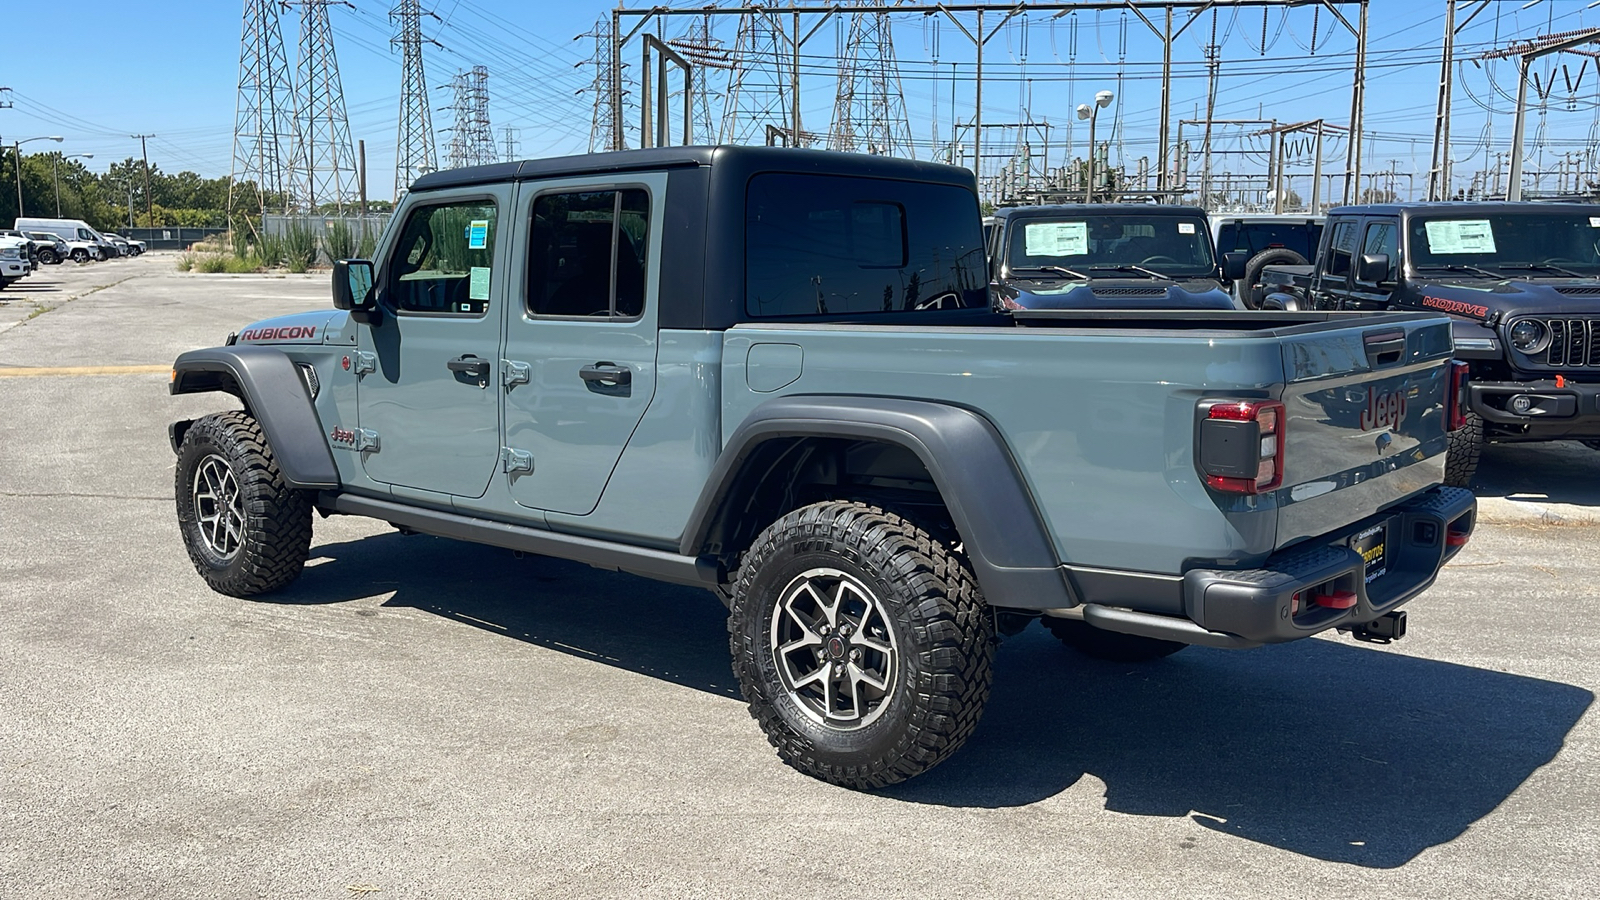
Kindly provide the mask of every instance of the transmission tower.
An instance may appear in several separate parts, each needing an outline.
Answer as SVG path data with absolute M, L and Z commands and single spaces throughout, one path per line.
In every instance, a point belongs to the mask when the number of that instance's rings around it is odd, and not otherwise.
M 828 141 L 828 149 L 915 158 L 888 13 L 858 12 L 851 16 L 847 41 L 840 61 L 835 106 Z
M 419 177 L 438 168 L 423 60 L 423 43 L 432 43 L 439 47 L 438 42 L 422 37 L 421 20 L 424 15 L 436 17 L 431 11 L 423 11 L 419 0 L 402 0 L 390 11 L 390 19 L 399 25 L 399 34 L 390 43 L 400 45 L 403 57 L 399 124 L 397 137 L 394 197 L 395 201 Z
M 280 4 L 275 0 L 244 0 L 234 143 L 227 210 L 230 224 L 238 190 L 244 190 L 246 182 L 254 186 L 257 210 L 283 204 L 287 197 L 285 154 L 294 144 L 293 88 L 280 28 Z
M 504 149 L 502 161 L 509 162 L 517 161 L 518 153 L 520 130 L 511 126 L 503 126 L 501 130 L 502 140 Z
M 451 84 L 453 95 L 451 140 L 449 145 L 448 168 L 456 168 L 494 163 L 497 155 L 488 112 L 488 69 L 483 66 L 474 66 L 470 71 L 458 71 Z
M 803 145 L 809 142 L 808 135 L 792 135 L 790 49 L 778 23 L 767 12 L 756 12 L 741 17 L 732 58 L 733 69 L 718 143 L 749 144 L 766 144 L 769 126 L 788 136 L 791 145 Z
M 716 143 L 718 127 L 712 112 L 713 95 L 722 96 L 711 87 L 707 73 L 714 71 L 732 71 L 734 65 L 727 49 L 720 40 L 711 36 L 711 15 L 707 13 L 693 20 L 683 36 L 668 41 L 669 45 L 695 67 L 696 77 L 692 109 L 693 143 Z
M 613 59 L 611 49 L 611 24 L 608 17 L 601 16 L 590 33 L 594 40 L 594 52 L 589 64 L 593 72 L 593 80 L 586 90 L 590 93 L 593 103 L 593 115 L 588 146 L 589 153 L 618 149 L 611 138 L 615 113 L 611 93 Z
M 350 136 L 346 107 L 335 52 L 328 8 L 332 5 L 354 6 L 346 0 L 297 0 L 301 14 L 297 70 L 296 149 L 292 157 L 292 182 L 296 207 L 314 214 L 323 205 L 333 205 L 342 216 L 347 205 L 355 202 L 357 166 Z

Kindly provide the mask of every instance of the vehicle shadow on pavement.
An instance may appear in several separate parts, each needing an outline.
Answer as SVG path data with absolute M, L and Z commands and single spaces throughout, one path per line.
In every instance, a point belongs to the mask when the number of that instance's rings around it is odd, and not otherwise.
M 1548 502 L 1600 507 L 1600 453 L 1574 440 L 1541 443 L 1517 444 L 1490 444 L 1483 449 L 1480 465 L 1471 486 L 1474 493 L 1483 497 L 1515 497 L 1530 499 L 1542 498 Z
M 1565 737 L 1593 702 L 1593 693 L 1570 685 L 1403 655 L 1395 650 L 1319 639 L 1237 652 L 1192 648 L 1168 659 L 1146 664 L 1106 664 L 1069 651 L 1036 624 L 998 648 L 993 696 L 978 730 L 963 750 L 930 773 L 879 793 L 907 802 L 979 809 L 1024 806 L 1058 795 L 1088 775 L 1106 784 L 1105 809 L 1135 815 L 1187 817 L 1203 827 L 1320 859 L 1376 868 L 1398 867 L 1430 847 L 1452 840 L 1502 802 L 1562 748 Z M 385 607 L 409 607 L 565 654 L 729 698 L 740 696 L 728 662 L 725 610 L 712 593 L 543 557 L 514 558 L 505 550 L 435 538 L 394 534 L 313 546 L 311 567 L 289 589 L 260 599 L 283 604 L 340 603 L 394 591 Z
M 961 752 L 934 771 L 885 793 L 904 800 L 939 805 L 993 808 L 1025 805 L 1055 795 L 1089 774 L 1105 784 L 1107 810 L 1138 815 L 1188 817 L 1203 827 L 1312 857 L 1376 868 L 1400 867 L 1431 846 L 1449 842 L 1494 809 L 1562 748 L 1565 737 L 1595 699 L 1591 692 L 1571 685 L 1401 655 L 1394 651 L 1314 639 L 1242 652 L 1193 648 L 1156 663 L 1122 664 L 1094 661 L 1065 649 L 1036 625 L 999 649 L 993 697 L 978 731 Z
M 395 533 L 344 543 L 313 545 L 311 566 L 289 588 L 257 599 L 287 605 L 337 603 L 394 591 L 384 607 L 411 607 L 531 644 L 726 697 L 740 697 L 729 661 L 725 608 L 711 591 L 662 583 L 569 561 L 533 556 L 517 559 L 507 550 L 421 535 L 405 536 Z

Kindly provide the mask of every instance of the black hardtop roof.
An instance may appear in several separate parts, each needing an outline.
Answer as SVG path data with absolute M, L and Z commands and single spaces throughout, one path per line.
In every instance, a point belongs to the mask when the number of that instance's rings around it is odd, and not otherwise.
M 1583 203 L 1514 202 L 1498 201 L 1461 202 L 1457 201 L 1417 201 L 1403 203 L 1358 205 L 1333 208 L 1328 215 L 1395 215 L 1404 216 L 1420 214 L 1443 213 L 1454 215 L 1484 215 L 1552 212 L 1585 215 L 1600 214 L 1600 206 Z
M 1127 214 L 1165 216 L 1179 216 L 1205 218 L 1205 212 L 1197 207 L 1168 205 L 1113 203 L 1091 204 L 1061 204 L 1003 207 L 995 209 L 993 215 L 998 218 L 1024 218 L 1068 215 L 1076 217 Z
M 716 146 L 692 146 L 619 151 L 499 163 L 433 172 L 416 179 L 412 191 L 530 179 L 659 170 L 672 168 L 732 166 L 752 171 L 776 171 L 917 180 L 976 187 L 972 171 L 954 166 L 891 157 L 831 151 L 754 146 Z

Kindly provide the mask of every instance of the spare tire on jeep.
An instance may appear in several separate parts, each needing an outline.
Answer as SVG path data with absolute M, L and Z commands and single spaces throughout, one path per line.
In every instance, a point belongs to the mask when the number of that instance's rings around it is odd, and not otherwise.
M 1296 251 L 1281 247 L 1270 247 L 1252 255 L 1246 263 L 1240 297 L 1248 307 L 1254 309 L 1259 307 L 1259 301 L 1254 292 L 1255 287 L 1259 284 L 1264 268 L 1269 265 L 1306 265 L 1309 261 Z

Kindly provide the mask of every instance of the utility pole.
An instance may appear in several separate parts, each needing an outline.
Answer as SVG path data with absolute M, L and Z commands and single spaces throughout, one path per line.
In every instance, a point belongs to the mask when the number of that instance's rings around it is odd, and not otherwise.
M 360 214 L 364 219 L 368 211 L 367 168 L 364 138 L 363 140 L 358 140 L 358 172 L 359 206 Z
M 143 163 L 143 175 L 145 195 L 147 210 L 147 223 L 149 227 L 154 227 L 155 223 L 153 217 L 153 204 L 150 185 L 150 174 L 146 142 L 148 138 L 157 136 L 153 134 L 137 134 L 129 136 L 140 140 Z

